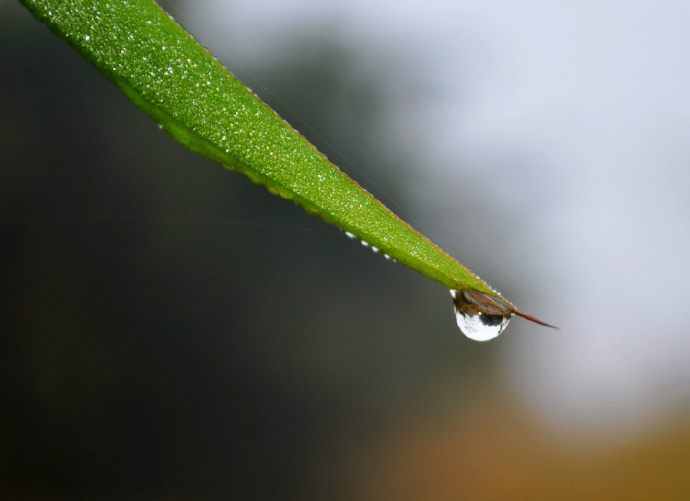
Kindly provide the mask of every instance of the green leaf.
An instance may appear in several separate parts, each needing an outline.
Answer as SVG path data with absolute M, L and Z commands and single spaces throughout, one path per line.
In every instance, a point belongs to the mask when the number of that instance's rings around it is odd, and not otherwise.
M 135 105 L 151 116 L 182 144 L 267 187 L 270 191 L 295 202 L 307 210 L 403 264 L 455 291 L 478 291 L 501 302 L 510 313 L 519 312 L 478 277 L 404 222 L 330 162 L 312 145 L 251 92 L 151 0 L 20 0 L 30 11 L 117 85 Z

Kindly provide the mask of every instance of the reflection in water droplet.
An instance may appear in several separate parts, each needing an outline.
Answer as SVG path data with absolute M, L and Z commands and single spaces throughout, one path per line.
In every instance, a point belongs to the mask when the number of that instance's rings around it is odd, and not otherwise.
M 511 316 L 491 315 L 480 313 L 473 315 L 467 315 L 461 312 L 456 309 L 456 317 L 457 325 L 466 337 L 476 341 L 487 341 L 496 338 L 502 333 L 509 323 Z
M 497 337 L 505 330 L 513 314 L 509 307 L 496 299 L 476 291 L 464 291 L 459 293 L 455 290 L 449 291 L 454 299 L 455 310 L 457 325 L 466 337 L 476 341 L 487 341 Z

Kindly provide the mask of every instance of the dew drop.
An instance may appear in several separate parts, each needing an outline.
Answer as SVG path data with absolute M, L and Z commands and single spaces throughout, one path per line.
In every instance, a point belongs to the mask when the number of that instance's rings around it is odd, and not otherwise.
M 466 337 L 476 341 L 487 341 L 498 337 L 506 328 L 512 316 L 490 315 L 480 313 L 473 315 L 467 315 L 456 309 L 456 317 L 457 325 Z
M 461 291 L 451 290 L 450 292 L 453 298 L 457 325 L 466 337 L 476 341 L 487 341 L 498 337 L 505 329 L 512 318 L 513 312 L 509 306 L 498 299 L 476 291 Z
M 355 238 L 354 234 L 350 232 L 346 231 L 345 234 L 348 238 L 353 239 Z

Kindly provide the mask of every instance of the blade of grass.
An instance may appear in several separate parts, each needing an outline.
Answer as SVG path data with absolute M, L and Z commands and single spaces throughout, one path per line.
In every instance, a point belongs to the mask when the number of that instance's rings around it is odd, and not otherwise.
M 335 166 L 239 81 L 152 0 L 20 0 L 35 16 L 68 43 L 121 89 L 135 105 L 151 116 L 182 144 L 267 187 L 271 192 L 292 200 L 310 212 L 411 268 L 455 291 L 475 290 L 501 300 L 512 313 L 520 313 L 481 279 L 399 218 Z

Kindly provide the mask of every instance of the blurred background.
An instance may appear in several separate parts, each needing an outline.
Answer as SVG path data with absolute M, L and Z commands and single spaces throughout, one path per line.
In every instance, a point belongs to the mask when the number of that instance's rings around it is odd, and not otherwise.
M 294 205 L 179 146 L 82 59 L 13 0 L 0 0 L 0 292 L 0 497 L 4 499 L 332 499 L 336 500 L 553 499 L 690 499 L 690 341 L 683 313 L 688 295 L 688 167 L 690 155 L 690 5 L 681 1 L 380 1 L 168 0 L 161 3 L 233 72 L 352 177 L 526 311 L 562 327 L 558 332 L 515 319 L 503 337 L 484 345 L 464 338 L 456 328 L 449 292 L 423 277 L 380 258 Z

